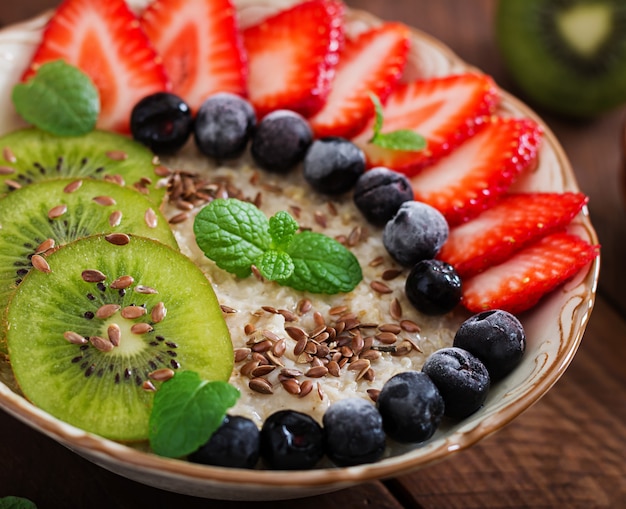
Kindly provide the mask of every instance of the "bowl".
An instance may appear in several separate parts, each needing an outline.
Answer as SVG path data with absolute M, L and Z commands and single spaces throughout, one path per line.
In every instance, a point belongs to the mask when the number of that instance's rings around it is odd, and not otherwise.
M 507 377 L 493 386 L 485 404 L 478 412 L 459 423 L 443 425 L 429 441 L 418 445 L 395 447 L 392 456 L 375 463 L 345 468 L 325 468 L 303 471 L 238 470 L 200 465 L 156 456 L 140 448 L 121 444 L 85 432 L 59 420 L 32 405 L 17 392 L 7 359 L 0 362 L 0 407 L 23 422 L 98 465 L 141 483 L 193 496 L 231 500 L 270 500 L 296 498 L 335 491 L 364 482 L 398 476 L 450 457 L 502 428 L 543 396 L 563 374 L 580 344 L 594 304 L 600 261 L 597 257 L 588 268 L 544 299 L 536 307 L 520 316 L 527 334 L 527 351 L 520 365 Z M 517 191 L 578 191 L 577 183 L 566 155 L 552 132 L 526 105 L 503 91 L 499 114 L 529 117 L 541 124 L 545 134 L 538 165 L 515 185 Z M 0 111 L 11 112 L 10 91 L 24 69 L 37 44 L 49 13 L 0 31 Z M 439 76 L 475 69 L 463 61 L 442 43 L 420 31 L 411 30 L 412 46 L 404 79 L 409 80 L 422 76 Z M 244 26 L 293 3 L 293 0 L 235 0 Z M 570 231 L 595 244 L 597 237 L 585 208 L 569 227 Z M 348 10 L 350 32 L 355 33 L 382 22 L 378 18 L 361 11 Z M 0 135 L 22 124 L 16 114 L 3 114 L 0 123 Z M 146 0 L 134 0 L 131 4 L 139 9 Z

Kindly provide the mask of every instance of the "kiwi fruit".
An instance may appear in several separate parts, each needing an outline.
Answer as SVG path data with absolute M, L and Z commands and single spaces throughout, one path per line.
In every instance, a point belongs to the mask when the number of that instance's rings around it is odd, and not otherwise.
M 626 3 L 622 0 L 503 0 L 498 3 L 496 18 L 496 39 L 511 76 L 529 101 L 552 112 L 568 117 L 588 118 L 606 111 L 626 102 Z
M 11 293 L 33 266 L 32 257 L 37 254 L 45 256 L 57 247 L 79 238 L 99 233 L 125 232 L 152 238 L 176 248 L 176 240 L 165 218 L 151 202 L 137 191 L 110 182 L 87 179 L 55 179 L 35 183 L 13 191 L 0 200 L 0 311 L 5 309 Z M 0 351 L 6 351 L 3 332 L 0 328 Z
M 233 350 L 227 326 L 211 284 L 202 271 L 185 255 L 154 240 L 136 236 L 128 236 L 125 243 L 105 235 L 96 235 L 69 243 L 48 256 L 45 270 L 32 270 L 15 291 L 9 305 L 7 337 L 11 366 L 20 389 L 31 402 L 59 419 L 85 430 L 113 440 L 126 442 L 146 439 L 153 396 L 163 379 L 182 369 L 195 371 L 205 380 L 229 380 L 233 365 Z
M 90 178 L 111 181 L 135 188 L 144 194 L 159 207 L 162 202 L 165 194 L 165 186 L 158 185 L 159 178 L 155 171 L 159 166 L 154 154 L 144 146 L 122 135 L 103 131 L 94 131 L 82 136 L 60 137 L 35 128 L 27 128 L 12 132 L 0 138 L 0 196 L 25 185 L 38 181 L 61 177 Z

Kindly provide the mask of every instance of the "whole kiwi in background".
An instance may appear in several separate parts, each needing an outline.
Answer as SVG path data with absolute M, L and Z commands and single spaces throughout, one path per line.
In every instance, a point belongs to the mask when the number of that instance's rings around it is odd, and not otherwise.
M 497 7 L 495 23 L 496 29 L 496 39 L 509 72 L 528 102 L 562 116 L 578 118 L 589 118 L 626 103 L 626 2 L 622 0 L 499 0 Z

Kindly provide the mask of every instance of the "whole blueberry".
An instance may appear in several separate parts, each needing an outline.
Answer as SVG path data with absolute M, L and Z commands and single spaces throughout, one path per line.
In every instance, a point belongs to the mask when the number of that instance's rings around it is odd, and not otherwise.
M 502 378 L 513 370 L 521 361 L 526 345 L 525 332 L 521 323 L 514 315 L 502 310 L 489 310 L 475 315 L 463 322 L 457 331 L 453 342 L 453 346 L 465 349 L 480 359 L 484 364 L 489 372 L 492 382 Z
M 445 403 L 445 415 L 455 419 L 463 419 L 478 410 L 483 404 L 487 396 L 490 385 L 489 373 L 483 363 L 476 357 L 464 349 L 453 347 L 438 350 L 431 354 L 422 367 L 422 371 L 428 375 L 437 387 Z
M 424 313 L 430 315 L 444 314 L 454 309 L 461 299 L 462 289 L 461 279 L 454 268 L 448 263 L 438 260 L 422 260 L 412 268 L 405 282 L 405 292 L 409 300 L 415 308 Z
M 427 204 L 413 200 L 402 203 L 394 216 L 385 226 L 383 232 L 383 244 L 391 256 L 401 265 L 411 267 L 421 260 L 434 258 L 448 237 L 449 229 L 446 219 L 438 210 Z
M 206 99 L 197 112 L 194 129 L 194 136 L 197 147 L 204 154 L 217 160 L 232 159 L 241 156 L 246 148 L 256 125 L 256 116 L 253 108 L 248 101 L 232 93 L 218 93 Z
M 254 468 L 259 458 L 260 452 L 260 433 L 255 423 L 249 419 L 239 416 L 226 416 L 221 426 L 216 430 L 207 443 L 189 456 L 191 462 L 234 468 Z
M 267 114 L 259 123 L 251 143 L 251 154 L 254 160 L 259 167 L 268 171 L 279 173 L 285 173 L 292 169 L 303 160 L 307 151 L 313 140 L 313 133 L 307 121 L 300 114 L 287 110 L 277 110 Z
M 269 468 L 285 470 L 302 469 L 309 469 L 316 465 L 324 454 L 324 433 L 322 428 L 313 418 L 306 414 L 291 410 L 280 410 L 269 416 L 265 421 L 261 430 L 261 457 Z
M 337 137 L 328 137 L 314 141 L 308 150 L 304 159 L 303 172 L 305 180 L 319 193 L 335 195 L 344 193 L 352 188 L 365 169 L 365 156 L 362 150 L 348 140 Z
M 384 226 L 397 212 L 402 203 L 413 200 L 414 194 L 407 176 L 383 167 L 376 167 L 362 174 L 357 181 L 354 190 L 354 203 L 369 222 L 377 226 Z
M 188 139 L 192 129 L 193 123 L 192 113 L 189 107 L 179 96 L 166 92 L 158 92 L 142 98 L 132 109 L 130 123 L 131 133 L 134 139 L 150 148 L 153 152 L 166 154 L 174 152 L 182 147 Z
M 378 396 L 377 407 L 382 417 L 384 430 L 390 438 L 403 443 L 413 443 L 425 441 L 433 435 L 442 419 L 444 412 L 444 401 L 435 384 L 425 373 L 416 371 L 409 371 L 395 375 L 386 382 Z
M 337 466 L 348 466 L 379 461 L 385 451 L 386 438 L 382 422 L 382 417 L 374 405 L 362 398 L 347 398 L 336 402 L 327 409 L 323 417 L 323 422 L 326 438 L 326 454 Z

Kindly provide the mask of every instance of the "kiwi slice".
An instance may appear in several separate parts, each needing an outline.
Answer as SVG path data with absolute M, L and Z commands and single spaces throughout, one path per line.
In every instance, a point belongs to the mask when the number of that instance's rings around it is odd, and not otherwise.
M 160 205 L 165 194 L 165 187 L 157 185 L 159 177 L 155 173 L 158 161 L 152 152 L 142 145 L 121 135 L 103 131 L 93 131 L 83 136 L 69 137 L 61 137 L 33 128 L 27 128 L 10 133 L 0 138 L 0 195 L 31 183 L 52 178 L 69 177 L 103 179 L 134 187 L 148 196 L 153 203 Z
M 626 101 L 626 3 L 622 0 L 507 0 L 499 2 L 496 18 L 496 37 L 510 73 L 527 97 L 538 105 L 557 113 L 573 117 L 589 117 L 610 109 Z
M 154 392 L 163 377 L 180 370 L 193 370 L 206 380 L 228 380 L 233 366 L 233 352 L 228 329 L 210 282 L 199 268 L 183 254 L 154 240 L 130 236 L 127 243 L 107 241 L 107 236 L 98 235 L 78 240 L 59 249 L 46 259 L 49 269 L 31 271 L 13 295 L 9 306 L 7 336 L 11 365 L 18 384 L 25 396 L 36 405 L 58 418 L 82 429 L 117 441 L 134 441 L 147 439 L 149 417 Z
M 0 200 L 0 310 L 5 310 L 10 295 L 32 267 L 32 257 L 36 254 L 45 255 L 59 246 L 80 238 L 99 233 L 126 232 L 156 239 L 173 247 L 178 247 L 175 238 L 166 220 L 155 206 L 137 191 L 104 181 L 75 179 L 56 179 L 36 183 L 13 191 Z M 3 332 L 0 328 L 0 351 L 6 351 Z

